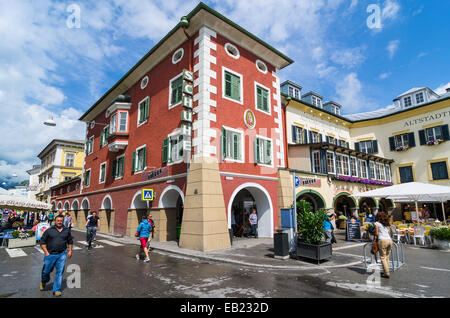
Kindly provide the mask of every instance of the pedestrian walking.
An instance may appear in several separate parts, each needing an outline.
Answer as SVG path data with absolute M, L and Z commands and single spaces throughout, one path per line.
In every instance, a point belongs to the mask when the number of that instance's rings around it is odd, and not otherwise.
M 49 215 L 48 216 L 48 222 L 51 226 L 52 224 L 54 219 L 54 215 L 53 211 L 50 211 Z
M 255 238 L 258 238 L 258 217 L 256 213 L 256 209 L 253 208 L 252 210 L 252 214 L 250 214 L 249 219 L 249 220 L 251 227 L 251 235 L 254 235 Z
M 392 246 L 392 240 L 390 234 L 390 226 L 388 216 L 383 212 L 379 212 L 375 217 L 375 238 L 377 242 L 382 265 L 384 272 L 380 275 L 385 278 L 390 278 L 389 267 L 389 259 Z
M 149 236 L 148 243 L 147 242 L 149 251 L 154 250 L 150 247 L 150 243 L 153 238 L 154 238 L 154 234 L 156 231 L 156 227 L 154 222 L 152 218 L 152 215 L 149 215 L 148 219 L 151 225 L 151 235 Z
M 48 218 L 48 217 L 44 211 L 39 217 L 39 221 L 42 222 L 47 222 Z
M 235 214 L 235 210 L 236 209 L 232 208 L 231 215 L 231 224 L 232 228 L 233 236 L 237 236 L 237 227 Z
M 71 230 L 72 226 L 72 217 L 68 211 L 67 211 L 65 216 L 64 219 L 63 225 L 69 229 Z
M 50 281 L 50 275 L 54 268 L 56 268 L 55 278 L 53 285 L 53 294 L 56 296 L 62 296 L 62 288 L 63 276 L 66 260 L 71 258 L 72 255 L 73 239 L 69 230 L 63 226 L 64 217 L 62 215 L 58 215 L 55 219 L 55 225 L 46 230 L 41 238 L 40 245 L 45 255 L 41 278 L 40 290 L 44 292 L 46 284 Z
M 327 215 L 329 216 L 329 220 L 331 224 L 331 243 L 337 243 L 337 241 L 335 237 L 334 232 L 336 228 L 336 214 L 333 212 L 331 212 Z
M 329 219 L 330 218 L 328 218 L 323 221 L 323 227 L 325 231 L 325 242 L 327 243 L 331 243 L 332 241 L 332 225 Z
M 150 261 L 148 248 L 147 246 L 147 242 L 150 236 L 152 229 L 152 227 L 148 216 L 143 218 L 143 220 L 139 225 L 136 231 L 136 232 L 135 236 L 139 238 L 141 244 L 140 249 L 138 254 L 136 254 L 136 258 L 138 261 L 141 257 L 142 251 L 143 250 L 145 254 L 145 258 L 144 262 L 148 262 Z
M 98 216 L 96 211 L 92 211 L 92 213 L 88 218 L 86 224 L 87 231 L 86 232 L 87 241 L 88 245 L 88 249 L 92 249 L 92 243 L 96 238 L 96 234 L 97 230 L 100 225 L 100 220 Z

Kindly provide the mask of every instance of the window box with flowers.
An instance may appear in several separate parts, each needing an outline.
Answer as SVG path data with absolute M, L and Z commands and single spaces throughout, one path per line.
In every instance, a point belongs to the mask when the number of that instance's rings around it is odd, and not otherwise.
M 376 180 L 362 178 L 354 177 L 340 175 L 334 176 L 333 174 L 332 179 L 336 180 L 348 182 L 357 183 L 367 184 L 376 185 L 391 186 L 393 182 L 389 182 Z
M 409 149 L 409 148 L 408 146 L 404 146 L 400 145 L 401 146 L 397 146 L 395 149 L 395 151 L 401 152 L 399 151 L 405 151 Z
M 426 145 L 428 146 L 439 145 L 439 144 L 444 142 L 444 140 L 440 139 L 431 139 L 433 140 L 429 140 Z

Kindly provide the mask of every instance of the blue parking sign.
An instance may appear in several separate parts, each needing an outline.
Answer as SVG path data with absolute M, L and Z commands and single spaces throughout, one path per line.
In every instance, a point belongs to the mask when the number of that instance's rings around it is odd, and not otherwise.
M 300 184 L 300 178 L 296 176 L 295 179 L 295 187 L 298 187 Z
M 145 201 L 153 201 L 153 197 L 154 197 L 153 193 L 153 189 L 143 189 L 142 192 L 142 200 Z

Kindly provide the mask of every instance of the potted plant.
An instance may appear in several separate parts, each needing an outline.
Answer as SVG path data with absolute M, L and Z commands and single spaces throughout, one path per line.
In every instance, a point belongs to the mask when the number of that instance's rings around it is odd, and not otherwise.
M 440 249 L 450 249 L 450 229 L 445 227 L 442 228 L 430 230 L 430 236 L 433 238 L 434 242 L 434 246 Z
M 10 234 L 14 237 L 13 238 L 8 240 L 8 248 L 15 248 L 32 246 L 36 245 L 36 239 L 35 232 L 30 230 L 28 231 L 23 230 L 19 230 L 21 229 L 14 231 Z
M 309 202 L 303 200 L 299 202 L 298 209 L 298 216 L 297 220 L 298 226 L 298 235 L 299 239 L 297 249 L 297 257 L 301 257 L 316 260 L 319 264 L 321 260 L 327 259 L 332 256 L 332 243 L 324 243 L 324 221 L 328 219 L 326 211 L 322 209 L 314 213 Z

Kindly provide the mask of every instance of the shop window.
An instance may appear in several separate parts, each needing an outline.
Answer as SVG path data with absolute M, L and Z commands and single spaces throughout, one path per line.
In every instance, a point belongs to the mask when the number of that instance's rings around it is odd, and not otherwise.
M 264 138 L 256 137 L 255 142 L 255 146 L 256 162 L 259 164 L 271 165 L 272 163 L 272 145 L 271 140 L 266 139 Z

